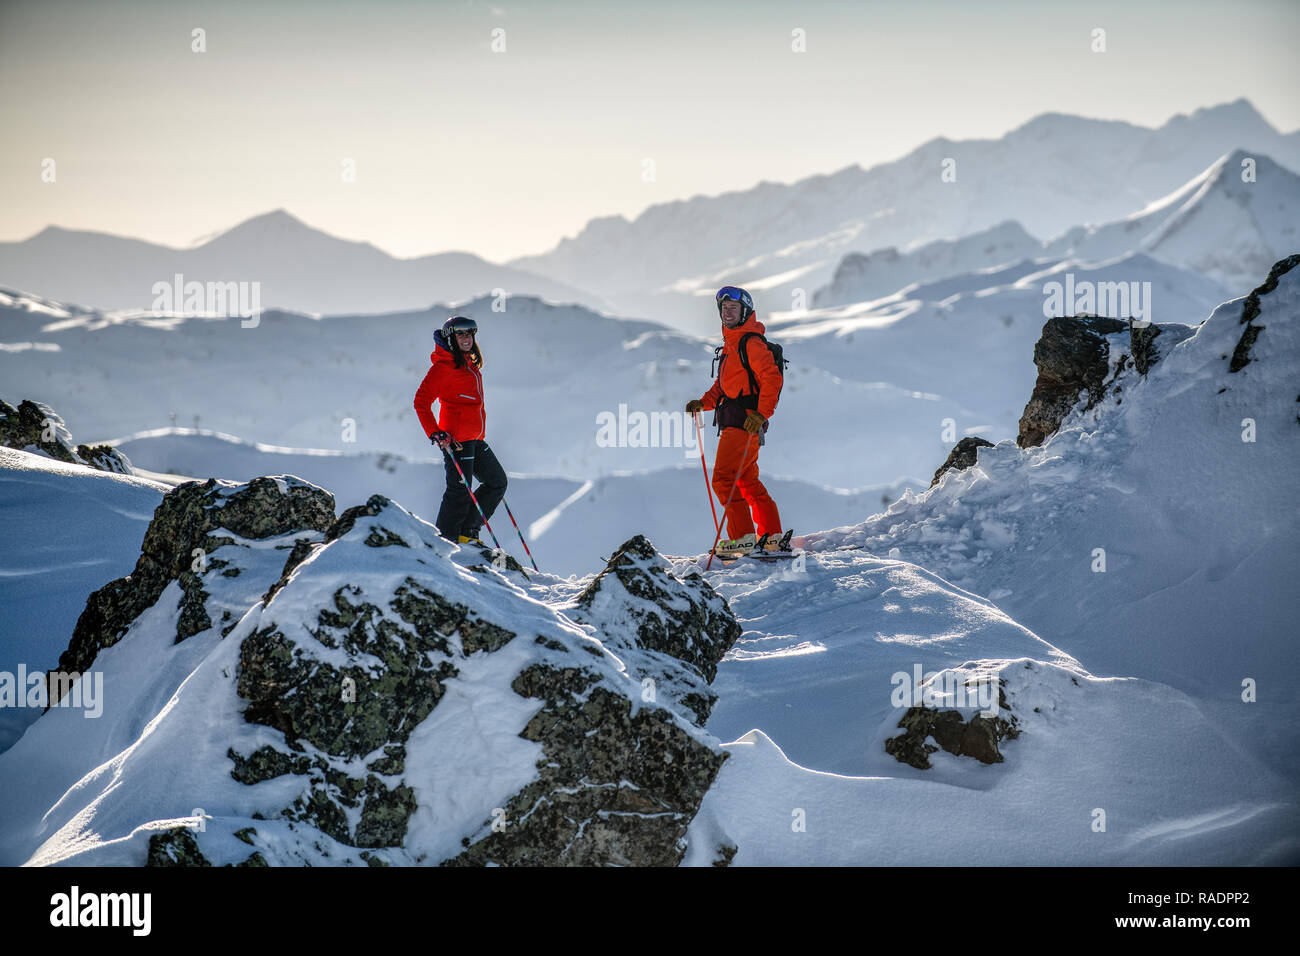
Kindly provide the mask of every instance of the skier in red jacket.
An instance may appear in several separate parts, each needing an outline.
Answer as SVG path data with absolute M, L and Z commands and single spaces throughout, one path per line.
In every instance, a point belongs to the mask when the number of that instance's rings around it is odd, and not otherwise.
M 701 398 L 686 403 L 687 413 L 716 409 L 715 421 L 720 430 L 712 484 L 720 502 L 726 505 L 725 521 L 729 539 L 719 542 L 718 552 L 788 551 L 792 533 L 783 533 L 778 508 L 759 478 L 758 453 L 769 420 L 775 411 L 784 378 L 763 338 L 764 325 L 756 319 L 751 297 L 745 289 L 727 285 L 715 295 L 724 339 L 717 379 Z M 746 363 L 740 360 L 739 349 L 744 343 Z
M 435 347 L 430 357 L 431 365 L 416 393 L 413 404 L 426 436 L 446 453 L 446 488 L 435 524 L 443 537 L 462 543 L 478 540 L 484 518 L 489 519 L 506 493 L 507 475 L 486 442 L 481 350 L 477 341 L 477 323 L 466 316 L 452 316 L 435 334 Z M 471 485 L 477 475 L 481 483 L 475 496 L 483 513 L 481 518 L 453 461 L 453 456 Z M 441 404 L 435 420 L 431 408 L 435 400 Z

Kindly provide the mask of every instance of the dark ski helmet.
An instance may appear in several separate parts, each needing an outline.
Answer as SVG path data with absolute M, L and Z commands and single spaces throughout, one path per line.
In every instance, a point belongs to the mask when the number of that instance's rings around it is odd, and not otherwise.
M 468 331 L 476 334 L 477 330 L 477 323 L 471 318 L 459 315 L 450 317 L 443 323 L 442 330 L 450 342 L 454 333 Z
M 752 299 L 748 292 L 742 288 L 731 286 L 725 286 L 717 292 L 715 297 L 720 317 L 722 312 L 722 302 L 728 299 L 740 302 L 742 307 L 742 316 L 740 324 L 744 324 L 754 313 Z
M 458 315 L 447 318 L 441 328 L 442 344 L 452 354 L 456 367 L 461 369 L 467 357 L 477 368 L 482 368 L 483 358 L 477 339 L 477 323 L 472 318 Z M 469 350 L 462 351 L 456 338 L 456 333 L 469 332 L 475 337 Z

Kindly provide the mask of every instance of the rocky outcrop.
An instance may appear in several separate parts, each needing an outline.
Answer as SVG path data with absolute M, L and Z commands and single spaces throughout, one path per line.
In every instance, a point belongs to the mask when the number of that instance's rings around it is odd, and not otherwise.
M 192 831 L 187 827 L 176 827 L 150 836 L 145 867 L 188 868 L 212 867 L 211 863 L 201 851 Z M 264 867 L 268 865 L 261 853 L 255 851 L 241 863 L 225 865 L 239 867 Z M 252 842 L 246 834 L 255 832 L 250 829 L 233 834 L 246 842 Z
M 525 727 L 520 736 L 543 745 L 539 778 L 513 796 L 488 825 L 489 833 L 443 865 L 603 865 L 642 866 L 677 865 L 684 854 L 686 831 L 726 756 L 691 733 L 670 712 L 658 706 L 643 706 L 585 667 L 538 664 L 522 672 L 511 686 L 518 695 L 544 700 L 543 708 Z
M 1034 361 L 1039 371 L 1031 397 L 1020 420 L 1017 444 L 1021 447 L 1037 447 L 1051 434 L 1079 400 L 1081 391 L 1088 392 L 1088 408 L 1100 400 L 1103 383 L 1109 371 L 1108 347 L 1104 336 L 1125 330 L 1126 322 L 1109 317 L 1052 317 L 1044 325 L 1034 351 Z
M 1088 316 L 1049 318 L 1034 349 L 1034 359 L 1039 371 L 1034 390 L 1021 418 L 1017 444 L 1025 448 L 1041 445 L 1083 397 L 1085 410 L 1094 407 L 1105 395 L 1123 392 L 1122 378 L 1129 367 L 1144 377 L 1167 351 L 1195 333 L 1195 328 L 1183 325 L 1139 325 L 1132 321 Z M 1300 264 L 1300 253 L 1275 262 L 1265 282 L 1244 299 L 1240 322 L 1245 327 L 1229 359 L 1229 372 L 1237 373 L 1251 362 L 1251 350 L 1264 326 L 1258 324 L 1261 297 L 1276 289 L 1279 278 Z M 1128 331 L 1127 351 L 1112 357 L 1111 350 L 1118 344 L 1114 335 Z
M 127 456 L 108 445 L 96 445 L 74 444 L 71 434 L 62 418 L 46 404 L 23 399 L 16 409 L 0 399 L 0 445 L 21 450 L 33 448 L 63 462 L 87 465 L 98 470 L 126 474 L 135 474 L 134 470 Z
M 703 724 L 715 698 L 708 686 L 720 660 L 743 631 L 724 601 L 698 573 L 678 578 L 645 537 L 637 535 L 618 548 L 605 567 L 579 595 L 569 613 L 623 663 L 632 686 L 612 686 L 590 662 L 550 659 L 523 670 L 511 685 L 516 694 L 546 702 L 520 734 L 543 745 L 539 778 L 514 796 L 498 819 L 506 822 L 446 864 L 676 865 L 685 853 L 685 832 L 726 756 L 691 729 L 685 718 Z M 508 821 L 527 821 L 513 828 Z
M 211 862 L 203 855 L 191 831 L 186 827 L 178 827 L 150 836 L 146 867 L 211 867 Z
M 1229 372 L 1236 373 L 1251 362 L 1250 352 L 1260 333 L 1266 327 L 1255 323 L 1261 312 L 1259 301 L 1260 297 L 1271 292 L 1277 287 L 1279 278 L 1300 264 L 1300 254 L 1296 254 L 1279 261 L 1273 265 L 1265 282 L 1251 292 L 1244 300 L 1240 321 L 1245 327 L 1239 340 L 1232 354 L 1229 366 Z
M 618 548 L 605 567 L 577 597 L 573 618 L 598 628 L 600 641 L 618 655 L 623 648 L 640 652 L 636 659 L 650 661 L 652 673 L 637 673 L 632 676 L 646 683 L 642 694 L 651 702 L 661 696 L 688 709 L 701 726 L 706 721 L 716 698 L 709 686 L 716 675 L 717 664 L 743 632 L 724 599 L 696 572 L 683 579 L 674 576 L 669 566 L 644 536 L 637 535 Z
M 70 644 L 60 657 L 59 670 L 81 672 L 88 669 L 101 649 L 115 644 L 140 615 L 154 606 L 172 581 L 180 586 L 175 638 L 179 642 L 214 625 L 210 613 L 212 592 L 244 572 L 234 554 L 219 557 L 213 553 L 242 539 L 264 539 L 315 531 L 318 539 L 334 521 L 334 497 L 326 491 L 294 477 L 260 477 L 245 485 L 216 479 L 183 483 L 168 493 L 158 505 L 143 540 L 141 554 L 132 573 L 107 584 L 90 595 L 74 629 Z M 234 601 L 226 610 L 227 621 L 257 601 L 255 596 Z
M 956 756 L 969 756 L 986 764 L 999 763 L 1004 761 L 998 745 L 1003 739 L 1015 739 L 1020 733 L 1018 720 L 1009 710 L 1003 690 L 999 687 L 1000 706 L 995 717 L 976 713 L 967 720 L 958 710 L 942 710 L 921 705 L 909 707 L 897 725 L 904 733 L 885 741 L 884 750 L 901 762 L 920 769 L 930 769 L 929 756 L 941 749 Z M 932 738 L 937 745 L 928 743 Z
M 297 617 L 267 625 L 243 640 L 237 691 L 248 702 L 243 719 L 275 728 L 283 734 L 287 750 L 266 746 L 246 757 L 229 750 L 233 778 L 249 786 L 287 774 L 304 776 L 303 793 L 280 813 L 283 818 L 305 822 L 345 845 L 372 848 L 401 846 L 416 803 L 412 787 L 399 778 L 406 772 L 406 740 L 445 694 L 445 682 L 459 673 L 455 660 L 481 650 L 495 651 L 517 636 L 485 620 L 467 606 L 449 601 L 408 576 L 381 607 L 358 587 L 344 586 L 334 592 L 330 606 L 318 609 L 306 629 L 317 648 L 289 638 L 284 631 L 301 622 Z M 389 539 L 372 525 L 360 545 L 380 548 Z M 387 499 L 374 495 L 368 504 L 380 514 Z M 335 526 L 325 536 L 333 541 L 340 537 Z M 459 647 L 453 647 L 450 635 L 459 635 Z
M 448 544 L 433 528 L 380 494 L 334 518 L 332 496 L 296 478 L 182 484 L 165 497 L 149 526 L 135 572 L 93 594 L 63 664 L 80 670 L 134 627 L 176 632 L 176 641 L 220 625 L 215 653 L 231 654 L 230 666 L 186 669 L 184 677 L 216 683 L 192 692 L 232 696 L 241 721 L 202 728 L 202 737 L 223 741 L 204 763 L 249 789 L 233 812 L 225 788 L 194 792 L 193 804 L 220 808 L 199 828 L 170 825 L 150 837 L 146 862 L 156 866 L 349 864 L 538 865 L 675 865 L 685 854 L 687 830 L 727 754 L 701 726 L 714 699 L 708 681 L 742 630 L 724 601 L 697 572 L 678 575 L 643 536 L 627 541 L 584 589 L 559 610 L 529 593 L 529 579 L 498 562 L 479 563 L 477 551 Z M 196 728 L 163 718 L 153 732 L 158 753 L 186 761 Z M 231 836 L 257 849 L 247 860 L 231 852 Z M 417 811 L 427 824 L 413 836 Z
M 617 636 L 629 639 L 642 649 L 661 652 L 694 666 L 710 683 L 715 676 L 717 663 L 743 632 L 726 603 L 700 575 L 692 574 L 685 581 L 674 576 L 670 567 L 643 535 L 636 535 L 618 548 L 605 567 L 577 597 L 578 607 L 591 616 L 617 603 L 620 619 L 632 625 L 632 633 Z M 606 629 L 612 622 L 605 620 Z
M 695 730 L 672 692 L 647 699 L 645 682 L 706 695 L 705 679 L 741 631 L 722 599 L 697 575 L 680 581 L 644 537 L 626 542 L 577 601 L 594 641 L 561 631 L 532 637 L 528 664 L 513 677 L 507 692 L 543 703 L 518 734 L 542 746 L 535 779 L 496 808 L 484 807 L 481 827 L 445 865 L 671 865 L 681 860 L 686 830 L 725 756 Z M 304 629 L 287 620 L 256 631 L 242 642 L 238 692 L 248 702 L 244 719 L 281 730 L 286 748 L 264 747 L 247 756 L 230 751 L 233 778 L 250 785 L 292 773 L 304 776 L 303 793 L 277 816 L 309 824 L 346 846 L 401 849 L 415 804 L 406 753 L 408 735 L 443 701 L 447 680 L 478 673 L 489 656 L 525 638 L 491 621 L 492 611 L 449 600 L 435 587 L 408 577 L 386 600 L 355 585 L 340 590 Z M 406 514 L 380 495 L 344 514 L 317 547 L 404 547 L 418 555 L 419 543 L 402 525 Z M 436 768 L 435 773 L 476 772 L 469 768 Z M 288 632 L 312 634 L 313 641 L 288 638 Z
M 1167 350 L 1195 332 L 1190 326 L 1138 324 L 1131 321 L 1092 316 L 1052 317 L 1044 325 L 1034 351 L 1034 360 L 1039 372 L 1033 391 L 1020 420 L 1017 443 L 1021 448 L 1038 447 L 1052 434 L 1083 396 L 1085 410 L 1092 408 L 1111 390 L 1118 393 L 1123 387 L 1116 383 L 1125 369 L 1131 367 L 1144 376 Z M 1128 331 L 1128 351 L 1111 359 L 1112 336 Z
M 982 447 L 994 447 L 993 443 L 977 436 L 968 436 L 963 438 L 956 444 L 946 460 L 934 474 L 930 487 L 938 483 L 944 473 L 951 469 L 962 470 L 973 466 L 977 460 L 978 449 Z

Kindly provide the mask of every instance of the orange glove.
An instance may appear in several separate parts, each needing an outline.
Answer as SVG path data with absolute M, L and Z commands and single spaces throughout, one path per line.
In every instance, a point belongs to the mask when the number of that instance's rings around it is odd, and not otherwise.
M 751 410 L 746 417 L 743 428 L 752 435 L 760 432 L 766 420 L 762 415 L 755 411 Z

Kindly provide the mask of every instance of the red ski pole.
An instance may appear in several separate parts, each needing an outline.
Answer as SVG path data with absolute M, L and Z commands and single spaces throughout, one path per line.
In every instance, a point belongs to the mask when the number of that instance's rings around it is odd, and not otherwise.
M 706 460 L 702 443 L 701 422 L 699 412 L 695 412 L 693 416 L 697 429 L 697 443 L 700 449 L 703 470 L 706 483 L 706 493 L 708 496 L 715 525 L 715 531 L 720 533 L 720 527 L 716 512 L 716 508 L 714 502 L 714 497 L 708 476 Z
M 540 571 L 533 557 L 525 539 L 503 495 L 502 503 L 505 507 L 510 518 L 520 538 L 522 544 L 535 570 Z
M 724 505 L 724 517 L 735 492 L 740 471 L 744 466 L 747 456 L 748 450 L 754 438 L 754 433 L 750 433 L 742 457 L 741 462 L 737 469 L 727 501 Z M 711 550 L 709 559 L 706 565 L 706 571 L 710 569 L 712 558 L 716 553 L 716 549 L 721 533 L 721 526 L 719 526 L 713 547 Z

